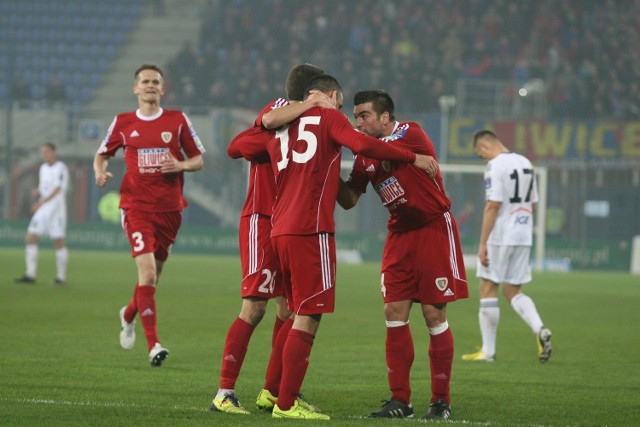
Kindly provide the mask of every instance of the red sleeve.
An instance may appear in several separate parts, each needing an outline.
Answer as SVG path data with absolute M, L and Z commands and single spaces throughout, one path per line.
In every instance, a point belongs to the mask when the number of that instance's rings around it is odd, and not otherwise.
M 352 170 L 346 182 L 347 185 L 354 190 L 360 193 L 365 193 L 369 180 L 368 176 L 365 169 L 364 158 L 360 155 L 356 155 L 354 159 Z
M 337 110 L 324 109 L 326 117 L 333 121 L 330 127 L 331 136 L 341 145 L 348 147 L 355 153 L 363 155 L 367 157 L 381 160 L 400 161 L 410 163 L 414 163 L 416 159 L 416 155 L 412 151 L 386 143 L 382 141 L 364 134 L 355 130 L 345 116 Z
M 102 142 L 98 150 L 98 153 L 106 157 L 113 157 L 118 149 L 122 147 L 124 140 L 120 137 L 120 133 L 118 128 L 120 123 L 119 116 L 115 116 L 113 120 L 108 129 L 107 133 Z
M 271 136 L 270 132 L 264 130 L 260 127 L 254 126 L 243 131 L 234 137 L 227 149 L 227 153 L 230 157 L 235 159 L 243 157 L 248 160 L 262 160 L 267 153 L 267 143 Z
M 181 132 L 180 139 L 182 147 L 188 158 L 190 158 L 201 155 L 206 151 L 199 138 L 192 123 L 185 113 L 182 113 L 183 124 L 181 128 Z
M 261 111 L 254 122 L 254 126 L 262 127 L 262 120 L 263 116 L 272 110 L 289 104 L 287 100 L 283 98 L 279 98 L 267 104 Z

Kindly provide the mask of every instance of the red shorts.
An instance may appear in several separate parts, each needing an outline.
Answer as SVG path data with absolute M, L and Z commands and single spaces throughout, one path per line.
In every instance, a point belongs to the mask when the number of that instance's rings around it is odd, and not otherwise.
M 290 312 L 301 315 L 309 315 L 334 312 L 335 299 L 336 255 L 334 235 L 326 233 L 309 235 L 287 235 L 277 236 L 272 239 L 275 251 L 279 259 L 283 285 Z
M 242 297 L 254 297 L 270 299 L 284 294 L 277 258 L 272 247 L 270 238 L 271 228 L 270 218 L 259 214 L 241 217 L 239 227 L 239 243 L 242 272 L 241 293 Z
M 156 259 L 160 261 L 166 261 L 170 252 L 172 244 L 174 243 L 182 220 L 182 215 L 180 211 L 162 212 L 149 212 L 128 208 L 121 210 L 122 227 L 130 243 L 132 249 L 131 253 L 133 257 L 146 253 L 153 253 Z
M 451 214 L 447 211 L 442 218 L 421 228 L 405 232 L 389 232 L 385 245 L 382 262 L 381 290 L 385 303 L 406 300 L 410 300 L 424 304 L 433 304 L 453 302 L 458 299 L 468 298 L 468 284 L 456 224 Z

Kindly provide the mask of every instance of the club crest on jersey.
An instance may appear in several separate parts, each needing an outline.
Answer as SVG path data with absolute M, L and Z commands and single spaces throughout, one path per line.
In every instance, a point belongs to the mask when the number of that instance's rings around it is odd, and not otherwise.
M 448 278 L 446 277 L 438 277 L 440 278 L 436 278 L 435 281 L 436 286 L 440 291 L 444 291 L 448 286 Z
M 161 135 L 163 142 L 168 144 L 172 139 L 172 133 L 170 132 L 162 132 Z

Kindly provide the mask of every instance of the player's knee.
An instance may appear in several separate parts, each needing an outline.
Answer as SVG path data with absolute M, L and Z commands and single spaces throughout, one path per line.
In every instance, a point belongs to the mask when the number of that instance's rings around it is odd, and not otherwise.
M 244 298 L 240 314 L 240 318 L 251 325 L 256 326 L 260 323 L 264 316 L 266 312 L 266 300 Z

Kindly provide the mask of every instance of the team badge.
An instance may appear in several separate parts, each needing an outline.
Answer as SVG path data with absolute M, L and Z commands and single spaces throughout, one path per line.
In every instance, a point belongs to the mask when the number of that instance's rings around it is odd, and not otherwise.
M 161 137 L 163 141 L 163 142 L 168 143 L 172 140 L 172 133 L 170 132 L 163 132 L 161 133 Z
M 440 277 L 435 279 L 435 283 L 437 287 L 440 291 L 444 291 L 447 288 L 448 284 L 448 278 L 446 277 Z

